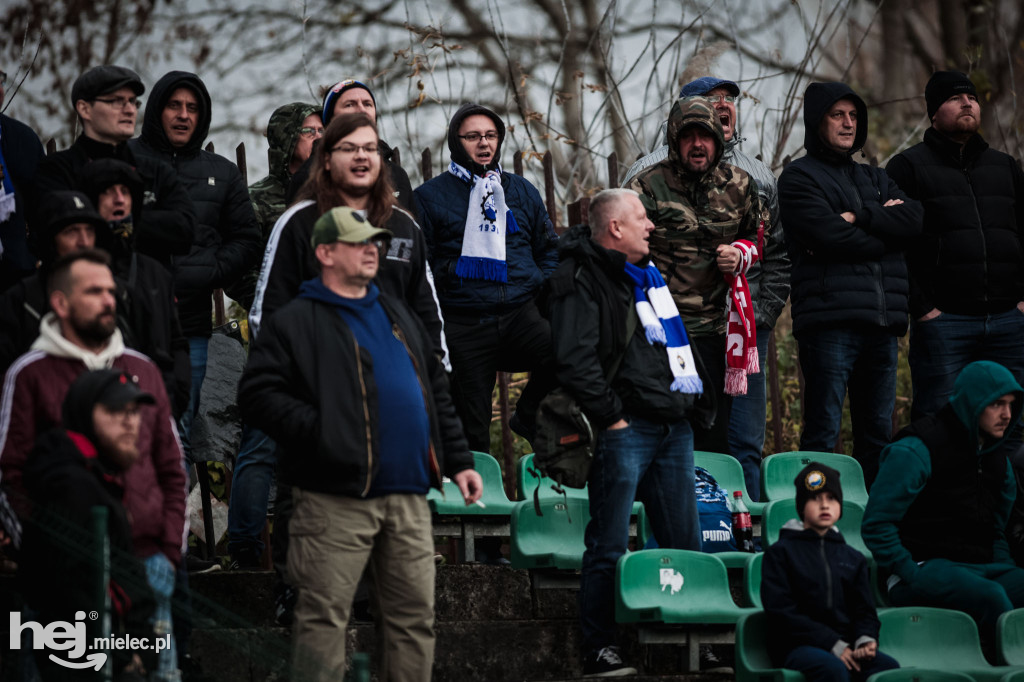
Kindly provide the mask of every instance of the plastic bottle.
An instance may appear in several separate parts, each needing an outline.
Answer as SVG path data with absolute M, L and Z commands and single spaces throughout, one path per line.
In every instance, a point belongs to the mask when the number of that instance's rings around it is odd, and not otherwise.
M 751 553 L 755 552 L 752 523 L 750 514 L 743 500 L 743 495 L 742 491 L 735 491 L 733 494 L 732 527 L 735 544 L 738 550 Z

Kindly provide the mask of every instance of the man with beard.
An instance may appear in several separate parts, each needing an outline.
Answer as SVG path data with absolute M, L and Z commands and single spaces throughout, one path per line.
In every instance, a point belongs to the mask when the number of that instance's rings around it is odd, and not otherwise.
M 759 371 L 748 376 L 747 394 L 733 396 L 728 436 L 731 453 L 743 466 L 747 491 L 754 501 L 760 500 L 760 463 L 765 435 L 766 415 L 766 362 L 769 338 L 789 296 L 790 264 L 780 220 L 776 179 L 770 168 L 763 162 L 739 149 L 743 138 L 738 134 L 737 103 L 741 90 L 736 83 L 711 76 L 705 76 L 687 83 L 680 92 L 680 97 L 702 96 L 713 106 L 722 126 L 725 145 L 722 161 L 740 168 L 749 173 L 756 184 L 761 206 L 768 210 L 769 220 L 765 227 L 761 260 L 753 265 L 747 275 L 756 321 L 758 355 L 761 362 Z M 631 178 L 650 166 L 667 158 L 669 148 L 666 144 L 634 163 L 627 173 L 623 186 L 627 186 Z
M 88 249 L 70 254 L 54 264 L 48 283 L 50 311 L 42 319 L 39 338 L 32 344 L 32 350 L 19 358 L 7 372 L 0 404 L 0 471 L 7 497 L 21 516 L 29 514 L 23 480 L 26 459 L 38 435 L 61 422 L 60 409 L 72 381 L 86 370 L 115 368 L 138 378 L 140 388 L 154 397 L 155 405 L 144 409 L 138 440 L 141 457 L 125 474 L 125 508 L 132 520 L 132 539 L 135 552 L 145 565 L 148 579 L 157 601 L 155 630 L 159 636 L 171 633 L 170 600 L 175 565 L 180 564 L 185 524 L 186 480 L 183 461 L 160 372 L 146 356 L 125 347 L 116 322 L 116 289 L 107 253 Z M 176 653 L 173 647 L 161 653 L 156 679 L 167 680 L 176 679 Z M 12 537 L 21 533 L 15 528 Z
M 970 361 L 989 360 L 1000 363 L 1012 372 L 1018 382 L 1024 382 L 1024 216 L 1024 174 L 1015 158 L 990 148 L 979 132 L 981 110 L 975 85 L 963 72 L 941 71 L 932 75 L 924 91 L 931 125 L 921 142 L 894 157 L 885 170 L 907 195 L 922 202 L 924 208 L 923 235 L 907 253 L 910 285 L 910 365 L 913 388 L 913 418 L 934 414 L 948 400 L 955 378 Z
M 727 369 L 733 369 L 727 361 L 727 299 L 730 295 L 729 281 L 744 276 L 758 256 L 763 239 L 761 207 L 754 182 L 746 171 L 722 161 L 725 145 L 723 129 L 718 114 L 704 96 L 678 99 L 668 116 L 668 158 L 641 173 L 630 182 L 630 188 L 637 191 L 656 229 L 650 238 L 652 259 L 662 272 L 696 351 L 697 360 L 703 367 L 704 391 L 715 411 L 711 428 L 695 428 L 694 449 L 730 453 L 728 437 L 731 399 L 726 392 Z M 743 355 L 757 352 L 754 348 L 738 345 Z M 745 322 L 752 328 L 753 318 Z

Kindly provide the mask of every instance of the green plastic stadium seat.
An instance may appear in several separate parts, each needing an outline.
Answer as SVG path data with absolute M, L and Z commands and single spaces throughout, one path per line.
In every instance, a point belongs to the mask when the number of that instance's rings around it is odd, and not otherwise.
M 1024 666 L 1024 608 L 1013 610 L 1002 614 L 997 622 L 997 643 L 1000 660 L 1007 665 Z
M 750 555 L 750 559 L 744 571 L 744 595 L 748 604 L 756 608 L 763 608 L 760 594 L 762 571 L 763 553 L 759 553 Z
M 903 607 L 879 610 L 881 625 L 879 640 L 880 649 L 900 662 L 902 668 L 926 668 L 965 673 L 979 682 L 995 682 L 1008 673 L 1024 669 L 1005 666 L 992 666 L 986 660 L 982 652 L 977 628 L 972 618 L 965 613 L 956 610 L 922 607 Z
M 762 525 L 762 542 L 766 547 L 778 541 L 782 527 L 790 520 L 798 518 L 794 498 L 771 501 L 766 508 Z M 861 552 L 866 557 L 871 559 L 872 555 L 865 545 L 860 532 L 864 511 L 863 506 L 855 502 L 847 501 L 844 496 L 844 502 L 841 515 L 837 525 L 847 544 Z
M 705 451 L 694 451 L 695 465 L 706 469 L 715 479 L 718 484 L 727 491 L 731 501 L 733 492 L 737 490 L 742 491 L 745 503 L 752 516 L 758 517 L 762 515 L 765 503 L 751 500 L 746 488 L 743 469 L 739 461 L 730 455 Z
M 581 568 L 583 554 L 585 550 L 584 532 L 589 519 L 589 501 L 576 498 L 563 499 L 559 498 L 541 498 L 540 505 L 543 516 L 538 516 L 532 499 L 515 503 L 511 518 L 510 542 L 512 567 L 524 569 L 560 569 L 577 570 Z
M 835 469 L 840 473 L 844 502 L 852 501 L 858 503 L 863 507 L 867 505 L 868 495 L 861 465 L 852 457 L 841 454 L 797 451 L 770 455 L 762 460 L 762 499 L 766 501 L 790 498 L 795 496 L 794 480 L 799 472 L 812 461 L 816 461 Z
M 974 681 L 971 676 L 961 672 L 919 668 L 903 668 L 874 674 L 868 678 L 867 682 L 963 682 Z
M 521 457 L 517 463 L 517 491 L 519 500 L 532 500 L 539 481 L 538 496 L 543 497 L 557 497 L 561 499 L 562 495 L 554 491 L 551 487 L 554 483 L 550 478 L 543 476 L 539 479 L 528 470 L 533 466 L 534 453 L 530 453 Z M 576 497 L 582 499 L 588 499 L 588 492 L 586 487 L 580 488 L 563 487 L 568 497 Z
M 805 677 L 796 671 L 774 667 L 768 654 L 766 639 L 766 614 L 760 610 L 741 616 L 737 624 L 735 643 L 736 682 L 805 682 Z
M 511 514 L 514 503 L 509 500 L 505 494 L 500 466 L 495 458 L 486 453 L 474 452 L 474 467 L 483 479 L 483 494 L 480 501 L 486 506 L 466 505 L 456 484 L 448 479 L 443 482 L 444 494 L 432 488 L 428 494 L 427 499 L 433 512 L 442 515 L 479 516 L 507 516 Z

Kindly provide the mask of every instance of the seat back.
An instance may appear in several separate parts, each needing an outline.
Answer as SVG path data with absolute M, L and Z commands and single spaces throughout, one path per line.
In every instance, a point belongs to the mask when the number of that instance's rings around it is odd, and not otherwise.
M 539 500 L 541 515 L 537 515 L 533 499 L 516 502 L 512 511 L 510 528 L 511 562 L 513 568 L 534 569 L 542 568 L 581 569 L 584 550 L 584 532 L 589 519 L 589 501 L 576 498 L 565 499 L 552 497 Z
M 789 520 L 798 518 L 794 498 L 771 501 L 766 507 L 762 525 L 762 543 L 768 546 L 777 542 L 782 528 Z M 842 534 L 847 544 L 862 553 L 866 558 L 871 559 L 872 555 L 864 543 L 860 532 L 864 511 L 863 507 L 856 502 L 846 501 L 844 495 L 844 501 L 840 518 L 836 525 Z
M 861 466 L 854 458 L 843 454 L 805 451 L 772 454 L 762 460 L 762 500 L 770 501 L 795 497 L 794 479 L 801 470 L 812 461 L 817 461 L 839 471 L 844 500 L 856 502 L 863 506 L 867 505 L 868 495 Z
M 997 621 L 997 643 L 1000 660 L 1007 665 L 1024 665 L 1024 607 L 1003 613 Z
M 763 512 L 764 503 L 752 501 L 747 491 L 742 464 L 735 458 L 730 455 L 706 451 L 694 451 L 694 466 L 699 466 L 707 470 L 721 487 L 727 490 L 731 501 L 733 492 L 738 490 L 742 492 L 745 504 L 753 516 L 760 516 Z
M 536 488 L 539 497 L 555 497 L 562 498 L 562 494 L 555 492 L 552 488 L 555 482 L 546 476 L 538 477 L 529 470 L 533 467 L 534 453 L 530 453 L 521 457 L 517 463 L 517 494 L 519 500 L 532 500 Z M 567 496 L 583 499 L 588 499 L 588 493 L 587 488 L 574 488 L 563 486 Z
M 763 608 L 762 604 L 760 591 L 762 579 L 762 573 L 763 553 L 753 554 L 744 571 L 744 593 L 748 604 L 758 609 Z
M 737 607 L 732 599 L 725 565 L 713 555 L 688 550 L 653 549 L 628 553 L 620 557 L 616 570 L 616 617 L 619 622 L 651 622 L 705 624 L 734 624 L 743 613 L 751 610 Z
M 973 682 L 974 678 L 968 674 L 954 671 L 918 668 L 899 668 L 901 669 L 890 670 L 875 674 L 870 677 L 871 682 Z
M 960 611 L 926 607 L 901 607 L 881 610 L 879 614 L 881 625 L 879 640 L 879 648 L 900 662 L 901 667 L 908 668 L 912 667 L 959 671 L 992 668 L 985 659 L 981 649 L 977 627 L 971 617 Z
M 446 515 L 493 516 L 508 516 L 512 511 L 514 503 L 509 500 L 505 493 L 500 465 L 494 457 L 486 453 L 473 452 L 475 469 L 481 476 L 483 483 L 483 493 L 480 500 L 484 506 L 476 505 L 466 505 L 457 485 L 452 481 L 446 479 L 443 483 L 444 495 L 432 487 L 427 497 L 428 502 L 435 513 Z
M 764 611 L 758 610 L 742 616 L 738 621 L 735 638 L 736 682 L 804 682 L 805 677 L 797 671 L 780 669 L 774 667 L 767 650 L 766 623 L 767 618 Z

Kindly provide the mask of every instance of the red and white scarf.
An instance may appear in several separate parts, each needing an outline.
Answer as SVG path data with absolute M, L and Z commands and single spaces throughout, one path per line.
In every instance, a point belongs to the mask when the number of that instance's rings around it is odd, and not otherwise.
M 741 252 L 740 263 L 734 273 L 725 275 L 726 282 L 731 287 L 727 300 L 727 329 L 725 393 L 730 396 L 745 395 L 747 391 L 747 375 L 759 371 L 755 316 L 746 275 L 750 267 L 760 259 L 758 247 L 748 240 L 739 240 L 730 244 Z

